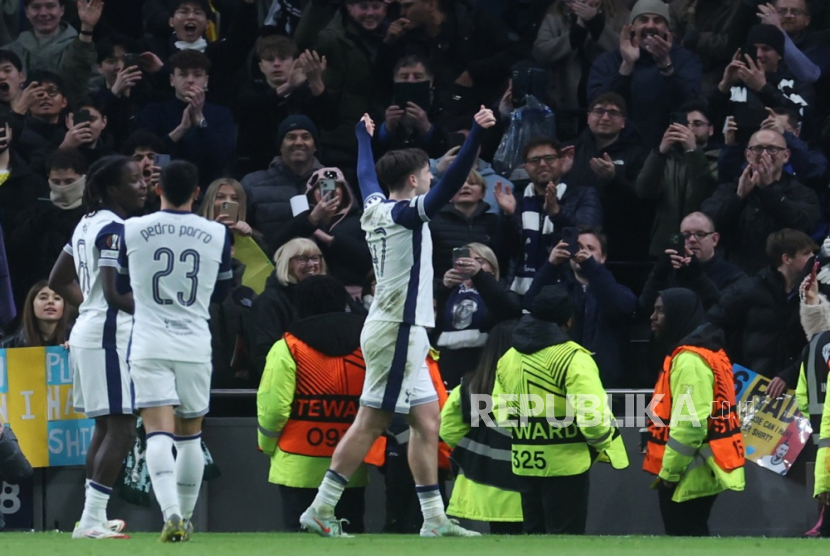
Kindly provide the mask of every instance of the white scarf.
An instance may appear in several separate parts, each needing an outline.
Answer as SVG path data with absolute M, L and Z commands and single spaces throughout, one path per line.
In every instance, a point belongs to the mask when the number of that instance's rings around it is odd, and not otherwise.
M 197 50 L 204 53 L 208 44 L 206 40 L 200 37 L 199 39 L 191 43 L 183 41 L 176 41 L 175 46 L 180 50 L 186 50 L 190 49 Z
M 65 186 L 58 186 L 50 183 L 50 199 L 54 205 L 64 210 L 68 210 L 76 208 L 80 206 L 82 202 L 82 198 L 85 187 L 85 176 L 81 176 L 77 181 Z

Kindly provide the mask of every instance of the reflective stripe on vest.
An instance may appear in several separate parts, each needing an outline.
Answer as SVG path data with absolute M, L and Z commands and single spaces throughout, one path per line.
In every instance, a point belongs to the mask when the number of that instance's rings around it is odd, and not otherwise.
M 511 450 L 491 448 L 491 447 L 466 437 L 465 438 L 460 439 L 457 445 L 459 447 L 481 456 L 494 460 L 510 462 L 511 460 Z
M 818 440 L 817 444 L 818 448 L 826 448 L 830 447 L 830 438 L 822 438 Z
M 813 431 L 813 441 L 818 443 L 826 393 L 826 389 L 828 373 L 828 363 L 824 356 L 824 348 L 830 341 L 830 330 L 814 335 L 810 342 L 805 371 L 808 387 L 808 410 Z
M 275 439 L 280 437 L 280 431 L 274 431 L 266 429 L 260 425 L 258 425 L 258 431 L 268 438 L 271 438 Z
M 707 453 L 711 452 L 719 468 L 730 471 L 744 465 L 744 453 L 740 420 L 738 419 L 733 376 L 730 363 L 723 349 L 717 352 L 694 346 L 679 346 L 670 356 L 666 357 L 654 391 L 654 396 L 664 395 L 656 404 L 654 413 L 666 426 L 657 426 L 653 421 L 648 425 L 649 436 L 643 469 L 657 476 L 661 470 L 666 447 L 669 446 L 684 456 L 691 457 L 698 453 L 702 455 L 703 447 L 696 450 L 671 438 L 669 425 L 672 414 L 672 401 L 669 375 L 673 359 L 685 350 L 701 357 L 712 371 L 714 376 L 713 405 L 721 408 L 719 414 L 707 417 Z
M 284 339 L 296 365 L 296 385 L 290 416 L 279 437 L 278 448 L 285 453 L 314 457 L 331 457 L 337 445 L 353 422 L 359 407 L 359 400 L 365 375 L 365 364 L 360 348 L 345 356 L 328 356 L 314 349 L 291 334 L 286 332 Z M 373 445 L 364 461 L 373 465 L 382 465 L 385 460 L 385 437 L 380 437 Z

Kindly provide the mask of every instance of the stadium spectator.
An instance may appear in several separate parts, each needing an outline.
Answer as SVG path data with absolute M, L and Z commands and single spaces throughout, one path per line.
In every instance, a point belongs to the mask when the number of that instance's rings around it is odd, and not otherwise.
M 693 291 L 700 299 L 707 310 L 717 303 L 723 290 L 747 275 L 737 266 L 725 260 L 716 250 L 720 237 L 711 218 L 700 212 L 692 212 L 682 220 L 679 229 L 684 247 L 683 252 L 678 252 L 676 248 L 666 249 L 660 256 L 643 288 L 639 299 L 640 307 L 647 314 L 653 312 L 654 303 L 660 291 L 672 287 L 679 287 Z
M 554 402 L 546 401 L 544 415 L 527 416 L 527 411 L 521 411 L 529 426 L 516 427 L 517 421 L 512 419 L 512 470 L 522 498 L 523 530 L 524 534 L 584 534 L 587 520 L 589 491 L 589 470 L 599 455 L 619 470 L 628 466 L 628 458 L 619 433 L 606 418 L 610 411 L 606 404 L 607 397 L 597 367 L 588 350 L 570 339 L 568 331 L 573 324 L 575 310 L 568 292 L 558 286 L 545 286 L 533 300 L 530 314 L 521 318 L 514 331 L 510 348 L 498 363 L 493 394 L 499 425 L 511 418 L 502 414 L 510 402 L 500 401 L 502 395 L 537 395 Z M 590 410 L 577 412 L 568 421 L 565 397 L 574 394 L 596 396 Z M 572 438 L 574 442 L 560 443 L 561 435 Z M 538 434 L 521 433 L 525 431 L 546 431 Z M 560 422 L 555 426 L 551 424 L 551 419 Z
M 76 226 L 86 212 L 82 204 L 82 197 L 85 187 L 85 175 L 88 167 L 84 156 L 75 149 L 55 151 L 47 162 L 49 189 L 49 203 L 44 199 L 19 212 L 20 223 L 6 239 L 7 252 L 11 260 L 15 261 L 14 286 L 16 291 L 25 292 L 32 284 L 49 275 L 56 259 L 69 241 Z
M 30 74 L 39 70 L 55 72 L 60 75 L 66 84 L 67 93 L 71 96 L 82 94 L 86 89 L 92 66 L 95 62 L 95 49 L 92 41 L 93 31 L 101 16 L 103 8 L 103 0 L 77 1 L 77 10 L 81 25 L 79 33 L 63 20 L 65 0 L 24 0 L 25 14 L 31 26 L 31 31 L 23 31 L 16 40 L 4 47 L 16 54 L 20 59 L 26 72 Z
M 91 98 L 87 97 L 80 100 L 75 103 L 73 112 L 68 113 L 65 118 L 67 131 L 58 149 L 76 149 L 85 157 L 88 166 L 105 156 L 113 154 L 115 139 L 107 130 L 108 119 L 102 105 Z M 84 121 L 76 122 L 75 117 L 81 117 Z
M 649 148 L 659 145 L 663 133 L 670 123 L 670 115 L 677 107 L 698 97 L 700 93 L 702 68 L 698 56 L 684 49 L 668 37 L 669 13 L 668 6 L 660 0 L 639 0 L 632 8 L 629 25 L 624 26 L 620 34 L 619 48 L 598 57 L 591 67 L 587 87 L 589 103 L 605 92 L 615 92 L 623 96 L 630 105 L 630 119 L 642 137 L 644 145 Z
M 311 118 L 317 127 L 324 130 L 336 128 L 339 122 L 337 101 L 326 87 L 323 78 L 329 64 L 326 57 L 310 51 L 300 53 L 295 42 L 287 37 L 270 35 L 258 38 L 256 52 L 259 72 L 245 82 L 240 93 L 238 107 L 239 135 L 237 156 L 250 158 L 248 164 L 249 171 L 265 169 L 273 158 L 274 148 L 279 146 L 276 136 L 280 123 L 290 115 L 303 114 Z
M 649 256 L 659 256 L 668 245 L 670 235 L 676 232 L 681 215 L 698 210 L 703 202 L 711 196 L 717 186 L 717 163 L 719 151 L 718 147 L 710 144 L 714 131 L 713 126 L 705 108 L 702 104 L 686 104 L 677 114 L 683 120 L 672 123 L 667 129 L 659 146 L 650 152 L 635 182 L 635 191 L 638 198 L 657 202 L 649 250 Z
M 584 2 L 575 2 L 568 0 L 557 0 L 549 10 L 541 24 L 533 46 L 533 59 L 547 69 L 547 78 L 546 100 L 549 105 L 556 108 L 557 135 L 559 139 L 576 138 L 583 126 L 581 109 L 587 108 L 586 85 L 590 66 L 599 55 L 619 47 L 619 33 L 629 17 L 628 9 L 615 0 L 591 0 Z
M 235 143 L 234 125 L 231 113 L 227 108 L 206 101 L 205 93 L 211 70 L 211 62 L 205 55 L 195 50 L 183 50 L 170 57 L 168 64 L 172 69 L 170 83 L 175 91 L 175 98 L 163 103 L 148 104 L 136 117 L 136 130 L 147 130 L 162 138 L 174 158 L 187 160 L 198 167 L 201 183 L 208 183 L 221 176 L 229 168 Z
M 504 228 L 512 226 L 512 222 L 488 211 L 491 206 L 483 200 L 487 192 L 487 185 L 483 176 L 474 170 L 469 175 L 464 185 L 446 206 L 438 212 L 430 222 L 429 226 L 433 242 L 433 264 L 434 274 L 437 280 L 453 265 L 453 249 L 474 242 L 485 244 L 495 252 L 500 266 L 506 267 L 509 260 L 506 243 L 507 236 L 512 230 Z
M 147 197 L 143 214 L 147 214 L 160 210 L 160 199 L 154 189 L 159 183 L 161 168 L 156 165 L 156 156 L 169 154 L 164 141 L 151 132 L 135 132 L 128 137 L 122 148 L 122 154 L 131 158 L 137 163 L 147 186 Z
M 743 491 L 745 486 L 741 421 L 738 415 L 732 364 L 723 349 L 724 342 L 723 333 L 706 322 L 705 312 L 700 301 L 692 291 L 678 288 L 662 291 L 656 302 L 651 319 L 652 329 L 667 356 L 655 387 L 655 414 L 663 424 L 659 427 L 653 419 L 649 423 L 649 433 L 643 469 L 659 478 L 657 486 L 660 510 L 666 534 L 672 536 L 709 536 L 708 519 L 717 494 L 726 490 Z M 686 418 L 675 418 L 682 410 Z
M 511 467 L 506 458 L 494 457 L 497 452 L 511 450 L 510 431 L 506 429 L 493 430 L 478 423 L 474 427 L 472 420 L 482 396 L 490 396 L 494 387 L 497 362 L 509 349 L 516 320 L 500 322 L 490 331 L 480 357 L 474 368 L 462 378 L 459 387 L 452 390 L 441 414 L 440 436 L 453 450 L 450 457 L 455 475 L 455 480 L 447 511 L 450 516 L 466 519 L 489 522 L 490 534 L 521 534 L 523 522 L 521 500 Z M 485 446 L 490 449 L 482 453 L 478 446 Z
M 277 132 L 277 143 L 280 149 L 279 155 L 273 159 L 268 169 L 254 172 L 245 176 L 241 182 L 246 191 L 248 207 L 248 223 L 263 234 L 266 242 L 270 248 L 276 249 L 277 235 L 283 225 L 293 217 L 290 202 L 292 197 L 306 193 L 308 181 L 313 173 L 323 167 L 316 157 L 318 141 L 318 131 L 311 119 L 303 115 L 293 115 L 282 121 Z
M 780 393 L 786 383 L 791 389 L 796 386 L 801 351 L 806 343 L 799 321 L 799 301 L 797 289 L 817 248 L 814 242 L 801 231 L 783 229 L 770 234 L 766 246 L 769 264 L 755 276 L 738 281 L 721 293 L 720 302 L 708 311 L 709 320 L 726 333 L 726 349 L 731 361 L 773 380 L 769 388 Z
M 33 471 L 32 467 L 21 450 L 17 439 L 13 431 L 7 427 L 0 416 L 0 485 L 4 482 L 11 484 L 17 484 L 28 479 L 33 475 Z M 5 521 L 3 517 L 3 512 L 0 512 L 0 532 L 4 531 L 5 527 Z
M 298 285 L 294 293 L 298 320 L 291 324 L 283 338 L 270 350 L 257 397 L 260 449 L 271 457 L 270 482 L 278 485 L 282 501 L 283 525 L 287 531 L 298 531 L 300 516 L 316 495 L 317 487 L 330 465 L 334 447 L 354 419 L 365 374 L 365 365 L 360 347 L 360 337 L 363 326 L 363 316 L 344 312 L 347 296 L 345 289 L 336 278 L 325 276 L 312 276 Z M 368 468 L 360 464 L 336 507 L 340 515 L 349 521 L 347 532 L 363 533 L 364 529 L 365 487 L 368 482 Z M 381 436 L 364 459 L 366 464 L 383 465 L 385 440 Z M 335 400 L 341 409 L 326 413 L 322 421 L 312 408 L 317 404 L 327 404 Z M 317 442 L 314 436 L 317 432 L 323 442 Z
M 305 238 L 295 238 L 283 245 L 274 255 L 275 273 L 269 277 L 264 291 L 257 297 L 252 306 L 253 318 L 253 325 L 248 343 L 251 355 L 254 359 L 255 371 L 259 374 L 265 367 L 267 355 L 273 346 L 296 319 L 297 314 L 294 305 L 294 291 L 298 284 L 310 276 L 326 273 L 326 263 L 319 248 L 312 240 Z
M 745 153 L 747 165 L 737 182 L 721 184 L 712 196 L 701 205 L 702 211 L 711 217 L 724 238 L 726 259 L 738 266 L 752 276 L 766 266 L 768 260 L 764 248 L 765 238 L 775 231 L 788 228 L 810 233 L 818 221 L 820 212 L 818 199 L 815 192 L 797 182 L 794 177 L 783 171 L 784 164 L 790 159 L 790 152 L 782 135 L 774 130 L 761 130 L 752 135 Z
M 384 120 L 379 129 L 377 140 L 379 153 L 404 148 L 420 148 L 426 151 L 430 157 L 439 157 L 446 149 L 446 133 L 440 126 L 441 106 L 436 104 L 435 99 L 434 75 L 428 62 L 419 55 L 407 55 L 397 61 L 392 74 L 394 84 L 412 83 L 428 83 L 429 95 L 419 98 L 408 93 L 400 93 L 396 90 L 392 105 L 386 108 Z
M 771 3 L 758 5 L 758 15 L 762 23 L 774 26 L 781 30 L 785 35 L 784 61 L 798 79 L 807 83 L 815 83 L 830 72 L 830 50 L 819 34 L 809 28 L 812 22 L 810 1 L 805 0 L 776 0 Z M 813 64 L 805 64 L 803 60 L 804 56 Z
M 62 142 L 66 133 L 65 122 L 61 120 L 65 110 L 69 105 L 69 98 L 63 81 L 58 74 L 46 71 L 38 71 L 29 74 L 29 87 L 35 83 L 42 87 L 42 91 L 32 90 L 32 102 L 29 106 L 29 112 L 25 119 L 25 130 L 32 132 L 27 136 L 21 134 L 21 139 L 25 139 L 20 146 L 30 160 L 45 160 L 48 153 L 57 148 Z
M 630 289 L 618 283 L 605 265 L 608 243 L 605 234 L 594 228 L 583 227 L 579 229 L 578 250 L 575 254 L 570 253 L 567 242 L 561 242 L 552 249 L 546 262 L 539 270 L 523 300 L 524 309 L 533 308 L 534 298 L 546 285 L 560 284 L 569 295 L 574 308 L 573 323 L 567 328 L 570 338 L 592 352 L 604 384 L 610 387 L 620 387 L 626 384 L 625 370 L 622 364 L 622 351 L 628 342 L 627 331 L 636 308 L 636 297 Z
M 35 283 L 28 291 L 22 310 L 22 322 L 19 330 L 15 334 L 3 339 L 0 343 L 0 347 L 8 349 L 15 348 L 63 345 L 68 340 L 70 324 L 70 310 L 65 304 L 63 298 L 57 294 L 47 286 L 47 280 L 43 279 Z M 0 472 L 0 481 L 4 475 Z
M 603 226 L 611 238 L 611 250 L 616 260 L 642 260 L 646 258 L 648 241 L 653 214 L 652 204 L 635 199 L 635 181 L 643 166 L 647 153 L 639 139 L 633 131 L 627 129 L 627 102 L 617 93 L 605 93 L 593 100 L 589 106 L 588 117 L 588 128 L 584 130 L 574 145 L 573 165 L 563 178 L 568 184 L 593 187 L 598 191 L 601 203 Z
M 562 147 L 555 139 L 537 138 L 528 142 L 523 151 L 524 166 L 530 181 L 519 198 L 514 193 L 496 184 L 496 198 L 505 216 L 511 219 L 514 229 L 507 239 L 520 255 L 519 265 L 511 289 L 522 295 L 526 293 L 534 277 L 544 263 L 550 250 L 560 241 L 563 228 L 582 225 L 589 226 L 599 226 L 602 222 L 602 210 L 596 189 L 573 182 L 569 184 L 564 183 L 563 178 L 573 162 L 574 149 Z
M 443 274 L 442 287 L 435 288 L 436 306 L 435 346 L 440 350 L 441 375 L 448 389 L 455 388 L 460 382 L 462 377 L 473 370 L 479 359 L 490 329 L 501 321 L 519 318 L 522 312 L 521 301 L 516 293 L 508 290 L 501 284 L 499 264 L 493 251 L 484 244 L 470 243 L 464 247 L 469 251 L 469 257 L 462 256 L 455 259 L 453 266 Z
M 308 208 L 304 210 L 298 207 L 293 218 L 284 223 L 274 239 L 274 245 L 278 248 L 294 237 L 305 237 L 311 239 L 317 244 L 326 260 L 329 274 L 340 280 L 353 298 L 358 298 L 362 289 L 362 281 L 372 267 L 372 260 L 360 223 L 359 209 L 351 189 L 342 172 L 337 168 L 323 168 L 313 172 L 306 185 L 305 204 Z M 297 202 L 303 201 L 301 196 Z M 327 187 L 333 187 L 332 192 Z

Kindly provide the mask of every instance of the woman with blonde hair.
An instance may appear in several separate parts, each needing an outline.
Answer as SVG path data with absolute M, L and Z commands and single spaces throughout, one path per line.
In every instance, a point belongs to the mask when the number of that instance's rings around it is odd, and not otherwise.
M 229 229 L 243 236 L 261 235 L 252 230 L 251 226 L 246 223 L 247 209 L 247 201 L 245 192 L 241 184 L 233 178 L 220 178 L 211 182 L 206 191 L 200 208 L 199 214 L 207 219 L 219 222 L 227 225 Z
M 267 279 L 265 290 L 254 300 L 252 308 L 253 313 L 251 337 L 248 342 L 257 372 L 261 373 L 264 368 L 266 358 L 273 344 L 277 342 L 296 317 L 293 301 L 293 289 L 307 277 L 327 273 L 325 261 L 319 248 L 312 240 L 305 238 L 296 238 L 289 241 L 279 248 L 274 257 L 275 273 Z
M 459 385 L 462 376 L 474 369 L 477 364 L 483 347 L 487 340 L 489 330 L 500 321 L 519 318 L 522 314 L 520 297 L 499 282 L 500 274 L 499 264 L 493 251 L 482 243 L 471 243 L 465 246 L 470 255 L 458 257 L 443 277 L 442 287 L 436 288 L 437 314 L 436 322 L 437 346 L 441 354 L 441 373 L 449 389 Z

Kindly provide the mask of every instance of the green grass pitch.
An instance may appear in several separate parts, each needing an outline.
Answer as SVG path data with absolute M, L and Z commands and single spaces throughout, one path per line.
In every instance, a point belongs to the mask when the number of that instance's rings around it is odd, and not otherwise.
M 830 550 L 830 542 L 819 539 L 767 538 L 737 538 L 675 539 L 664 537 L 527 537 L 488 536 L 470 539 L 459 538 L 429 539 L 403 535 L 363 535 L 350 539 L 323 539 L 310 534 L 256 533 L 227 534 L 217 533 L 196 533 L 192 541 L 185 544 L 159 544 L 157 534 L 135 533 L 130 540 L 104 540 L 100 541 L 72 540 L 68 533 L 0 533 L 0 554 L 26 556 L 54 555 L 67 556 L 112 556 L 122 554 L 132 556 L 164 556 L 168 554 L 203 556 L 268 555 L 381 556 L 464 555 L 473 556 L 546 555 L 629 555 L 658 554 L 662 556 L 711 556 L 720 554 L 761 556 L 776 555 L 827 555 Z

